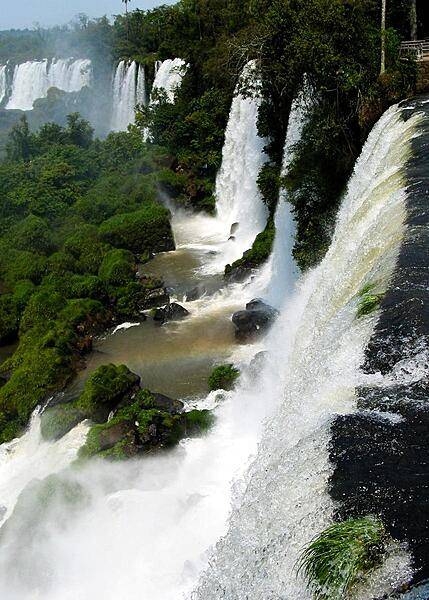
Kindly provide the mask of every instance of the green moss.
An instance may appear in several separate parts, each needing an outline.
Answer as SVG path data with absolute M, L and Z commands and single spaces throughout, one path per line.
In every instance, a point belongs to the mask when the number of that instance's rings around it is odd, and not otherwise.
M 56 405 L 55 406 L 44 411 L 41 416 L 41 433 L 44 439 L 49 440 L 58 440 L 66 434 L 85 418 L 85 415 L 72 403 Z
M 347 597 L 350 590 L 360 577 L 365 575 L 380 564 L 384 553 L 387 539 L 385 529 L 381 521 L 371 516 L 359 519 L 352 519 L 332 525 L 315 538 L 304 551 L 298 564 L 298 571 L 304 574 L 316 600 L 342 600 Z
M 98 420 L 101 411 L 102 414 L 108 413 L 127 393 L 129 393 L 138 385 L 139 377 L 133 373 L 124 365 L 117 366 L 112 364 L 100 366 L 90 377 L 85 384 L 84 390 L 77 401 L 77 406 L 80 410 L 93 419 Z
M 246 251 L 241 258 L 236 261 L 231 265 L 227 265 L 225 269 L 225 276 L 232 276 L 235 272 L 239 272 L 242 270 L 248 270 L 257 268 L 268 259 L 271 253 L 274 241 L 275 233 L 275 227 L 273 222 L 271 219 L 267 224 L 266 228 L 257 236 L 252 246 L 252 248 Z
M 220 365 L 214 368 L 208 380 L 208 386 L 211 391 L 223 389 L 224 390 L 230 390 L 233 386 L 240 374 L 239 370 L 235 368 L 233 364 L 227 364 L 223 365 Z
M 89 431 L 85 445 L 79 450 L 79 459 L 85 459 L 95 456 L 115 460 L 121 460 L 132 457 L 143 451 L 172 447 L 185 437 L 204 434 L 214 423 L 214 417 L 209 410 L 194 410 L 187 413 L 170 413 L 156 408 L 155 398 L 149 390 L 140 390 L 136 395 L 133 402 L 117 411 L 114 417 L 107 423 L 94 425 Z

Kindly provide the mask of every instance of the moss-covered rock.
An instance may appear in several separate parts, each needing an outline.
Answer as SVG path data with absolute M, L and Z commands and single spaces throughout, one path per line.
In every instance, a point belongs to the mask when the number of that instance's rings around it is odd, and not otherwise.
M 120 460 L 133 457 L 143 452 L 148 452 L 174 446 L 183 438 L 204 433 L 213 424 L 214 418 L 211 412 L 206 410 L 202 411 L 194 410 L 187 413 L 182 412 L 183 404 L 158 394 L 153 394 L 148 390 L 141 390 L 135 397 L 133 402 L 117 411 L 113 418 L 107 423 L 95 425 L 89 431 L 85 445 L 79 450 L 79 457 L 83 459 L 92 457 L 107 458 L 113 460 Z
M 128 399 L 137 392 L 140 380 L 139 376 L 133 373 L 124 365 L 117 366 L 112 364 L 100 366 L 90 377 L 85 384 L 84 390 L 78 399 L 76 403 L 77 408 L 90 418 L 96 422 L 102 422 L 106 420 L 110 412 L 117 407 L 120 402 L 124 402 L 124 399 Z
M 226 265 L 225 270 L 225 278 L 230 281 L 242 281 L 248 277 L 253 269 L 255 269 L 265 262 L 269 257 L 271 253 L 274 241 L 275 233 L 274 223 L 271 219 L 264 230 L 256 238 L 251 249 L 244 252 L 243 256 L 231 265 Z
M 231 390 L 235 382 L 240 374 L 239 370 L 235 368 L 233 364 L 222 364 L 224 365 L 219 365 L 214 368 L 208 380 L 208 386 L 211 391 L 218 390 Z

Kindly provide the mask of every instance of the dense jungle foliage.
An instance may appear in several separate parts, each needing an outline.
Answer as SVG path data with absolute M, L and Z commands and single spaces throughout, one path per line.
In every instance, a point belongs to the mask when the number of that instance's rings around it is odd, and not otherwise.
M 103 142 L 95 139 L 90 125 L 77 114 L 70 114 L 63 125 L 48 122 L 35 133 L 24 118 L 11 130 L 6 158 L 0 165 L 0 343 L 19 342 L 16 352 L 0 367 L 5 381 L 0 391 L 0 442 L 10 439 L 24 427 L 35 406 L 70 379 L 90 346 L 91 335 L 118 319 L 135 315 L 143 306 L 145 294 L 155 283 L 136 278 L 136 265 L 155 251 L 170 249 L 173 245 L 168 212 L 158 202 L 159 186 L 178 202 L 198 210 L 214 211 L 214 181 L 219 168 L 228 114 L 239 73 L 249 60 L 256 59 L 260 67 L 264 99 L 259 120 L 260 133 L 267 139 L 268 162 L 259 175 L 259 186 L 271 213 L 268 225 L 236 267 L 255 267 L 268 257 L 274 236 L 273 216 L 278 196 L 283 145 L 292 101 L 302 87 L 305 74 L 312 112 L 286 181 L 298 228 L 295 256 L 302 269 L 315 265 L 327 247 L 337 206 L 352 168 L 370 128 L 383 110 L 412 91 L 415 77 L 414 64 L 399 60 L 398 47 L 401 38 L 409 36 L 409 1 L 389 1 L 386 72 L 380 77 L 380 2 L 376 0 L 185 0 L 149 11 L 136 10 L 109 23 L 106 18 L 90 21 L 83 16 L 71 27 L 47 31 L 0 33 L 0 61 L 67 55 L 88 56 L 107 73 L 118 59 L 134 59 L 147 66 L 148 76 L 153 76 L 154 61 L 179 56 L 189 65 L 174 105 L 161 96 L 150 108 L 139 107 L 136 126 L 121 134 L 110 134 Z M 143 143 L 142 129 L 149 126 L 154 143 Z

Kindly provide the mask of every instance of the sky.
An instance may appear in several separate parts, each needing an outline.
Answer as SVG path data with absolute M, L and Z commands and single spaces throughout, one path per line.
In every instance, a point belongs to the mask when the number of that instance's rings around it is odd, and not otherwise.
M 105 14 L 109 16 L 119 13 L 124 10 L 124 5 L 121 0 L 0 0 L 0 30 L 13 28 L 18 29 L 27 27 L 32 28 L 36 23 L 42 26 L 49 26 L 68 23 L 77 14 L 84 13 L 91 17 L 98 17 Z M 173 4 L 175 0 L 130 0 L 129 9 L 135 8 L 146 9 L 162 4 Z

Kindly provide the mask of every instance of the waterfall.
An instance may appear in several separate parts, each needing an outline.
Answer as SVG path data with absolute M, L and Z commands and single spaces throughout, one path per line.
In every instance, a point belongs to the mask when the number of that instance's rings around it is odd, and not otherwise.
M 0 65 L 0 106 L 3 101 L 6 95 L 7 89 L 7 66 L 5 65 Z
M 12 84 L 12 90 L 11 95 L 5 109 L 32 110 L 34 101 L 45 96 L 48 88 L 47 71 L 47 60 L 42 61 L 29 61 L 15 66 Z
M 11 95 L 5 109 L 32 110 L 35 100 L 46 97 L 49 88 L 56 87 L 66 92 L 75 92 L 90 84 L 92 75 L 91 70 L 91 61 L 86 59 L 54 59 L 50 64 L 47 59 L 41 61 L 30 61 L 16 65 L 13 77 Z
M 139 65 L 138 73 L 137 86 L 136 98 L 137 104 L 141 104 L 146 105 L 147 101 L 146 78 L 144 65 Z
M 155 77 L 152 89 L 152 92 L 156 90 L 165 92 L 167 96 L 168 101 L 172 103 L 174 102 L 176 90 L 180 85 L 182 81 L 186 67 L 185 61 L 179 58 L 169 59 L 162 62 L 157 61 L 155 65 Z
M 243 252 L 251 247 L 256 237 L 265 227 L 268 215 L 268 210 L 264 203 L 257 184 L 257 177 L 262 167 L 267 160 L 267 156 L 264 152 L 265 140 L 259 136 L 257 126 L 258 115 L 261 102 L 260 82 L 255 61 L 251 61 L 244 68 L 233 99 L 230 111 L 222 154 L 222 164 L 217 177 L 215 190 L 217 217 L 217 224 L 223 244 L 216 259 L 211 265 L 214 270 L 222 270 L 225 265 L 233 262 L 242 256 Z M 250 86 L 246 93 L 242 92 L 243 85 Z M 233 230 L 233 239 L 229 239 L 233 226 L 237 229 Z
M 82 87 L 91 85 L 91 61 L 87 59 L 74 60 L 72 59 L 54 59 L 49 68 L 48 73 L 48 77 L 49 87 L 56 87 L 67 92 L 74 92 L 79 91 Z
M 267 376 L 277 376 L 280 406 L 267 423 L 257 455 L 236 495 L 227 535 L 218 543 L 209 568 L 201 578 L 195 599 L 264 600 L 279 598 L 304 600 L 312 597 L 296 574 L 295 564 L 303 547 L 332 521 L 334 506 L 327 492 L 328 479 L 332 470 L 328 452 L 330 424 L 335 414 L 347 414 L 355 409 L 355 388 L 368 378 L 360 369 L 365 348 L 377 318 L 356 319 L 360 291 L 364 285 L 374 280 L 385 289 L 394 270 L 404 232 L 406 183 L 404 169 L 411 152 L 411 142 L 419 121 L 418 115 L 403 121 L 401 108 L 392 107 L 382 118 L 372 132 L 357 163 L 338 217 L 332 244 L 324 260 L 300 282 L 296 294 L 285 303 L 271 339 L 269 365 L 261 378 L 260 388 L 264 398 L 270 397 L 266 390 Z M 392 572 L 384 576 L 384 593 L 401 581 L 407 557 L 400 556 L 392 566 Z M 373 597 L 367 584 L 365 598 Z
M 125 131 L 129 125 L 135 123 L 135 109 L 137 104 L 146 104 L 146 88 L 145 71 L 143 65 L 139 65 L 134 61 L 130 63 L 121 60 L 116 69 L 113 81 L 113 110 L 111 128 L 114 131 Z
M 280 306 L 286 295 L 293 291 L 294 283 L 297 279 L 299 271 L 292 254 L 296 233 L 296 227 L 288 197 L 287 191 L 281 187 L 275 217 L 275 227 L 276 231 L 272 254 L 269 260 L 268 268 L 271 274 L 271 279 L 267 295 L 268 302 L 275 306 Z M 291 107 L 283 153 L 283 158 L 281 172 L 281 177 L 286 177 L 295 155 L 295 146 L 301 139 L 305 124 L 312 106 L 311 90 L 305 78 L 302 89 L 294 100 Z

